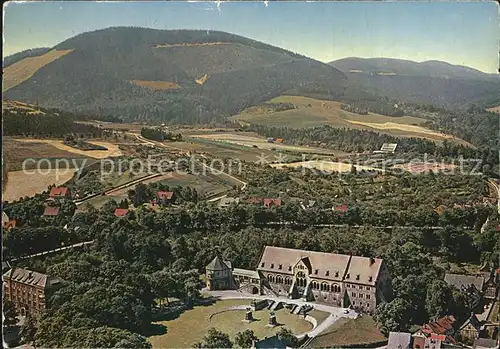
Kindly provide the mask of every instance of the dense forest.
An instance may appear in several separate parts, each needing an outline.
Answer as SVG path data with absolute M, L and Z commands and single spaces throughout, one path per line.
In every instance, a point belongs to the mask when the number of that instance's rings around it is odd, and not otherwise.
M 167 132 L 159 128 L 144 127 L 142 128 L 141 129 L 141 136 L 148 139 L 162 142 L 163 141 L 181 141 L 183 136 L 179 133 L 175 134 L 173 133 Z

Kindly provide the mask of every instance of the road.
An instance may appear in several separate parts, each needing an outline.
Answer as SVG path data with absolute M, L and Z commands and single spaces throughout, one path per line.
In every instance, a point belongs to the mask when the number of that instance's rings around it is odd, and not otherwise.
M 20 260 L 29 259 L 29 258 L 41 256 L 70 249 L 77 247 L 83 247 L 94 243 L 94 239 L 90 241 L 82 242 L 67 246 L 58 248 L 51 250 L 38 253 L 30 255 L 17 258 L 12 258 L 14 259 L 9 260 L 9 262 L 14 262 Z
M 500 187 L 494 180 L 490 179 L 488 179 L 487 183 L 496 191 L 497 195 L 497 210 L 500 215 Z

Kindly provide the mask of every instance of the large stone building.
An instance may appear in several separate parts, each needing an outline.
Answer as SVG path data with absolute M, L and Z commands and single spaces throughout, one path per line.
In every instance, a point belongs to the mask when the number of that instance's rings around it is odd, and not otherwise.
M 352 307 L 367 313 L 373 313 L 378 304 L 392 297 L 390 277 L 382 259 L 301 250 L 266 246 L 260 260 L 256 271 L 240 269 L 233 269 L 230 264 L 217 257 L 207 266 L 207 289 L 233 289 L 237 288 L 255 293 L 264 293 L 269 292 L 275 295 L 290 298 L 302 298 L 309 301 L 315 301 L 327 303 L 341 307 Z
M 3 274 L 3 285 L 4 297 L 13 302 L 19 315 L 25 315 L 28 313 L 36 315 L 46 309 L 46 299 L 56 290 L 62 285 L 60 280 L 55 277 L 21 268 L 15 267 Z

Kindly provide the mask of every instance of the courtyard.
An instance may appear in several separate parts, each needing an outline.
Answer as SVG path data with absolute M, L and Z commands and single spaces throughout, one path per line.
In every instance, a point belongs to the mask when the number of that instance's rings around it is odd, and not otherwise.
M 196 306 L 179 314 L 155 323 L 159 327 L 163 327 L 163 333 L 150 336 L 149 340 L 154 348 L 172 348 L 191 347 L 205 336 L 209 328 L 213 327 L 228 334 L 232 341 L 238 332 L 248 329 L 252 330 L 258 338 L 273 336 L 283 327 L 290 329 L 295 335 L 300 336 L 313 330 L 313 324 L 300 316 L 291 314 L 289 309 L 283 308 L 275 311 L 278 327 L 267 327 L 271 311 L 265 308 L 261 310 L 253 312 L 254 321 L 247 323 L 242 321 L 245 317 L 245 308 L 250 305 L 251 299 L 226 299 L 218 300 L 211 304 Z M 326 320 L 331 314 L 327 312 L 315 309 L 308 314 L 319 324 Z

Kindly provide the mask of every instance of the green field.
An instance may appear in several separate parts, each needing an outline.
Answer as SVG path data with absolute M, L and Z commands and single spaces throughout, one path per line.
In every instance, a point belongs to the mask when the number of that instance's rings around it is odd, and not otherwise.
M 293 128 L 301 128 L 328 125 L 333 127 L 376 131 L 376 132 L 403 137 L 417 137 L 430 139 L 438 141 L 446 139 L 452 140 L 453 137 L 433 131 L 421 126 L 427 120 L 420 118 L 408 116 L 398 117 L 393 117 L 372 113 L 365 115 L 361 115 L 341 110 L 341 103 L 333 101 L 326 101 L 300 96 L 280 96 L 269 101 L 268 103 L 289 103 L 294 104 L 297 108 L 275 112 L 269 112 L 264 108 L 260 108 L 251 107 L 232 117 L 233 120 L 241 122 L 243 124 L 260 124 L 271 127 L 281 127 L 285 126 Z
M 261 339 L 267 336 L 271 336 L 275 334 L 280 330 L 281 325 L 274 328 L 266 327 L 269 317 L 269 312 L 267 309 L 259 311 L 253 312 L 253 316 L 257 321 L 248 324 L 240 321 L 244 319 L 244 310 L 229 311 L 214 315 L 210 320 L 211 315 L 228 307 L 238 305 L 250 305 L 250 300 L 229 300 L 217 301 L 214 305 L 198 306 L 186 311 L 176 318 L 171 320 L 158 322 L 157 324 L 166 326 L 167 332 L 164 334 L 151 336 L 149 340 L 152 344 L 154 348 L 186 348 L 191 347 L 205 336 L 209 328 L 213 327 L 228 334 L 233 341 L 237 332 L 247 329 L 253 330 L 257 337 Z M 288 309 L 281 309 L 276 312 L 277 322 L 290 329 L 296 334 L 300 334 L 308 331 L 312 329 L 312 325 L 298 316 L 289 313 Z M 325 312 L 317 312 L 317 316 L 324 317 Z

